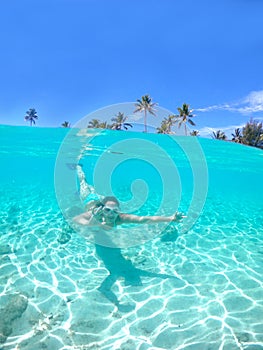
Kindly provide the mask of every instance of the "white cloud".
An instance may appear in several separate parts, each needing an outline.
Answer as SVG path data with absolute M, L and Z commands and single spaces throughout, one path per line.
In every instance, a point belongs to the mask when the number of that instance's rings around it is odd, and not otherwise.
M 263 112 L 263 90 L 259 90 L 261 91 L 253 91 L 251 92 L 245 97 L 239 101 L 230 103 L 226 103 L 221 105 L 214 105 L 202 108 L 195 109 L 196 111 L 203 112 L 207 112 L 217 110 L 224 110 L 232 112 L 237 112 L 246 115 L 248 115 L 252 113 Z
M 221 130 L 222 131 L 229 137 L 231 137 L 231 134 L 235 132 L 233 131 L 238 128 L 242 130 L 242 129 L 245 125 L 245 122 L 244 124 L 234 125 L 212 127 L 204 127 L 199 130 L 200 136 L 204 137 L 208 137 L 212 135 L 213 131 Z
M 202 127 L 204 128 L 199 129 L 199 132 L 200 136 L 205 137 L 211 136 L 211 135 L 214 130 L 214 128 L 206 127 Z

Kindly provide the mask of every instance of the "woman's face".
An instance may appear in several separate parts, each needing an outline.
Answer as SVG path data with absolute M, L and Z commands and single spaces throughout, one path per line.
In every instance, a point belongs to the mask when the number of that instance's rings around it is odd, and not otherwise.
M 105 219 L 111 220 L 115 220 L 118 215 L 119 215 L 120 211 L 118 204 L 112 201 L 107 201 L 102 209 Z

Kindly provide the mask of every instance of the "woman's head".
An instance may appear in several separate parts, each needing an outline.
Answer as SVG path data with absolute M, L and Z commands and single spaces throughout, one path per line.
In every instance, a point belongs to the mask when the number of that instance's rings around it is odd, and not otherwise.
M 101 202 L 103 206 L 102 209 L 104 216 L 110 220 L 114 219 L 115 220 L 118 215 L 119 215 L 120 211 L 119 205 L 120 206 L 119 202 L 116 197 L 110 196 L 106 196 Z
M 101 202 L 104 206 L 105 205 L 109 202 L 113 203 L 119 208 L 120 205 L 119 202 L 116 197 L 112 196 L 106 196 L 106 198 L 105 196 Z

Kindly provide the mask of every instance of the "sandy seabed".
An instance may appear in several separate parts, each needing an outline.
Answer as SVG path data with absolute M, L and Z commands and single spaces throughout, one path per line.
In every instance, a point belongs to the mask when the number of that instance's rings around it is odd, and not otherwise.
M 47 194 L 39 193 L 19 202 L 15 200 L 18 194 L 12 192 L 1 206 L 0 295 L 1 320 L 0 325 L 0 349 L 6 350 L 17 349 L 101 349 L 144 350 L 148 349 L 227 350 L 263 350 L 263 281 L 262 214 L 258 208 L 254 208 L 246 215 L 240 215 L 240 205 L 230 202 L 226 211 L 225 201 L 215 197 L 188 234 L 181 235 L 174 232 L 168 232 L 142 245 L 121 250 L 95 246 L 70 229 L 59 212 L 55 209 L 45 210 L 53 199 Z

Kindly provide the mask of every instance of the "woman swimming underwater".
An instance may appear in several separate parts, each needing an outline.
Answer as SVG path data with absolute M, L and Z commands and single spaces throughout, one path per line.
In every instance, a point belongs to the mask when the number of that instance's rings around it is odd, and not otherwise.
M 74 217 L 73 221 L 78 224 L 88 226 L 97 226 L 107 228 L 109 229 L 118 225 L 130 223 L 137 224 L 146 224 L 166 222 L 178 222 L 187 216 L 185 216 L 181 213 L 177 212 L 173 215 L 169 216 L 142 216 L 124 213 L 121 212 L 119 202 L 116 197 L 111 196 L 107 196 L 101 199 L 94 191 L 94 190 L 91 186 L 87 184 L 84 173 L 81 166 L 77 165 L 77 172 L 80 183 L 80 194 L 82 199 L 86 200 L 88 199 L 87 211 L 75 217 Z

